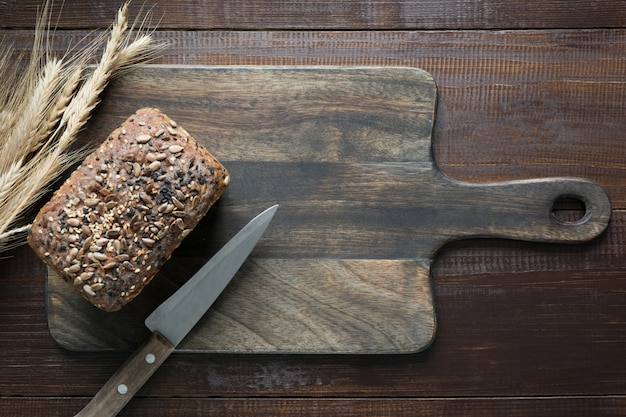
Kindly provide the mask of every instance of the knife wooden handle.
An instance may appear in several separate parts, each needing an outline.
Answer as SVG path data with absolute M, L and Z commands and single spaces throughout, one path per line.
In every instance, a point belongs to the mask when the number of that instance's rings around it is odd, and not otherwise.
M 156 370 L 174 350 L 174 346 L 161 335 L 154 332 L 146 341 L 113 375 L 88 404 L 74 417 L 105 417 L 117 415 L 119 412 L 145 383 Z

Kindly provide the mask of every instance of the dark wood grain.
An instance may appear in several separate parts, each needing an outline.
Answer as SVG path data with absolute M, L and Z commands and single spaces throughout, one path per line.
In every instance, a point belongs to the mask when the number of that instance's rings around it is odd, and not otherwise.
M 232 180 L 227 193 L 221 198 L 218 213 L 196 230 L 191 246 L 205 251 L 203 241 L 224 242 L 242 221 L 275 202 L 282 206 L 256 253 L 209 316 L 198 325 L 180 348 L 199 352 L 364 353 L 403 353 L 420 351 L 432 342 L 436 324 L 429 273 L 433 255 L 447 242 L 468 237 L 501 237 L 559 243 L 583 242 L 598 236 L 606 228 L 611 212 L 610 202 L 599 185 L 579 179 L 559 178 L 483 184 L 461 183 L 441 174 L 432 158 L 430 137 L 434 119 L 435 85 L 430 75 L 418 69 L 377 67 L 205 67 L 147 66 L 112 84 L 98 113 L 83 136 L 83 142 L 97 144 L 135 109 L 148 105 L 159 107 L 197 138 L 229 169 Z M 109 349 L 142 342 L 142 319 L 194 271 L 187 266 L 202 264 L 207 258 L 194 259 L 183 247 L 183 254 L 157 282 L 122 314 L 102 314 L 76 295 L 64 281 L 51 272 L 48 280 L 51 335 L 65 347 L 74 350 Z M 575 196 L 585 202 L 586 212 L 578 222 L 562 223 L 551 216 L 551 208 L 560 196 Z
M 122 415 L 199 415 L 460 415 L 624 415 L 626 369 L 623 357 L 626 329 L 624 211 L 626 204 L 624 165 L 624 92 L 625 58 L 624 5 L 622 1 L 502 1 L 386 2 L 170 2 L 167 12 L 157 5 L 154 22 L 164 16 L 156 38 L 172 42 L 158 63 L 205 65 L 385 65 L 421 67 L 432 73 L 440 89 L 433 151 L 442 171 L 457 179 L 478 182 L 569 175 L 591 178 L 608 190 L 615 210 L 607 233 L 593 242 L 573 246 L 534 244 L 496 240 L 459 242 L 446 246 L 435 259 L 433 282 L 439 321 L 436 341 L 425 353 L 398 356 L 218 355 L 174 354 Z M 25 247 L 0 260 L 0 415 L 69 416 L 80 410 L 125 359 L 128 353 L 72 353 L 59 348 L 47 332 L 43 264 Z M 108 27 L 121 1 L 86 2 L 69 0 L 61 17 L 58 50 L 77 42 L 93 28 Z M 13 44 L 21 52 L 28 53 L 38 1 L 0 2 L 1 45 Z M 243 5 L 237 14 L 232 5 Z M 144 3 L 134 2 L 133 11 Z
M 248 395 L 340 397 L 348 412 L 364 412 L 356 405 L 369 396 L 386 396 L 388 400 L 371 400 L 370 410 L 383 413 L 383 402 L 402 412 L 402 403 L 414 396 L 476 396 L 593 395 L 612 394 L 607 398 L 561 398 L 559 402 L 537 404 L 531 399 L 482 399 L 484 409 L 494 408 L 494 413 L 530 412 L 537 409 L 558 414 L 558 410 L 572 407 L 581 413 L 612 413 L 623 401 L 619 395 L 625 387 L 626 368 L 620 358 L 626 333 L 626 321 L 622 318 L 626 303 L 622 290 L 626 277 L 623 258 L 625 216 L 618 211 L 607 234 L 597 241 L 577 246 L 553 246 L 501 241 L 469 241 L 447 246 L 437 259 L 434 270 L 435 293 L 438 301 L 439 331 L 435 344 L 425 353 L 414 355 L 387 356 L 218 355 L 174 354 L 125 412 L 141 414 L 143 405 L 156 399 L 140 399 L 159 395 L 163 415 L 176 414 L 181 406 L 166 398 L 175 395 L 203 397 Z M 66 415 L 81 408 L 126 358 L 127 353 L 75 354 L 59 348 L 49 336 L 45 323 L 43 265 L 27 248 L 22 248 L 0 263 L 4 278 L 0 286 L 0 343 L 3 351 L 12 354 L 0 356 L 0 390 L 7 396 L 37 395 L 31 399 L 3 398 L 0 404 L 6 410 L 31 410 L 30 415 Z M 302 414 L 321 412 L 331 415 L 337 412 L 333 402 L 283 402 L 275 406 L 288 411 L 301 404 Z M 210 399 L 184 401 L 193 411 L 222 406 Z M 454 399 L 445 407 L 451 415 L 467 415 L 467 408 L 456 409 L 457 401 L 480 401 Z M 260 403 L 256 406 L 272 411 L 272 403 Z M 251 400 L 242 400 L 241 407 L 252 406 Z M 472 412 L 481 415 L 479 407 Z
M 427 399 L 394 398 L 388 399 L 336 398 L 310 399 L 268 399 L 264 398 L 242 399 L 230 398 L 150 399 L 142 398 L 134 399 L 118 416 L 123 417 L 136 417 L 148 415 L 171 416 L 204 416 L 217 415 L 227 417 L 269 416 L 284 417 L 310 415 L 344 415 L 348 417 L 367 416 L 390 417 L 428 417 L 434 415 L 461 415 L 467 417 L 500 417 L 504 414 L 514 417 L 523 417 L 534 414 L 549 417 L 584 415 L 593 415 L 599 417 L 609 417 L 622 416 L 626 404 L 622 397 L 614 397 L 606 399 L 577 397 L 567 398 L 562 397 L 552 398 L 449 398 Z M 61 417 L 70 415 L 87 400 L 80 398 L 46 398 L 34 397 L 20 400 L 0 398 L 0 412 L 21 415 L 44 415 L 48 417 Z
M 608 191 L 614 208 L 626 209 L 626 177 L 623 166 L 626 125 L 625 112 L 626 30 L 563 30 L 559 31 L 381 32 L 374 31 L 354 32 L 168 32 L 157 32 L 157 38 L 172 45 L 157 62 L 169 64 L 216 65 L 328 65 L 406 66 L 422 68 L 432 74 L 438 86 L 438 102 L 433 144 L 435 159 L 443 172 L 455 179 L 473 182 L 503 181 L 542 177 L 569 176 L 589 178 L 601 184 Z M 13 44 L 17 52 L 28 52 L 32 39 L 27 32 L 4 31 L 6 42 Z M 57 49 L 62 51 L 88 33 L 59 31 Z
M 601 395 L 607 393 L 619 396 L 626 384 L 626 367 L 620 358 L 626 332 L 626 322 L 622 317 L 626 302 L 622 290 L 626 277 L 623 261 L 624 214 L 618 211 L 607 234 L 597 241 L 575 246 L 547 245 L 500 241 L 469 241 L 448 246 L 436 260 L 434 270 L 434 290 L 438 303 L 439 330 L 434 344 L 424 353 L 413 355 L 330 356 L 326 355 L 224 355 L 173 354 L 141 392 L 139 396 L 239 396 L 243 395 L 300 396 L 376 396 L 395 397 L 454 396 L 461 391 L 467 396 Z M 14 253 L 16 259 L 0 264 L 7 279 L 2 281 L 1 348 L 13 354 L 0 357 L 1 374 L 0 389 L 6 395 L 27 395 L 92 396 L 125 359 L 129 352 L 113 353 L 72 353 L 59 348 L 49 336 L 45 323 L 43 266 L 26 247 Z
M 155 24 L 164 29 L 240 29 L 253 30 L 284 29 L 359 30 L 389 29 L 398 30 L 427 29 L 466 29 L 589 28 L 624 27 L 626 20 L 626 6 L 620 0 L 614 0 L 597 3 L 582 0 L 566 1 L 554 1 L 530 0 L 523 2 L 488 0 L 478 2 L 470 0 L 372 1 L 328 0 L 309 2 L 258 0 L 254 1 L 234 0 L 212 2 L 173 0 L 166 3 L 154 1 L 133 2 L 133 12 L 152 7 Z M 56 2 L 53 14 L 56 18 L 62 6 L 62 13 L 55 23 L 62 28 L 87 28 L 108 26 L 102 22 L 112 21 L 122 1 L 114 1 L 93 3 L 87 0 L 73 0 L 62 3 Z M 2 27 L 32 29 L 40 0 L 13 0 L 0 3 L 0 20 Z

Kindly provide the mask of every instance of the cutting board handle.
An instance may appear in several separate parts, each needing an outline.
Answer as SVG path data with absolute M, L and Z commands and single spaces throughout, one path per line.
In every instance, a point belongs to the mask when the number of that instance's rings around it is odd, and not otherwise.
M 598 236 L 607 228 L 611 215 L 611 204 L 608 196 L 601 186 L 591 180 L 574 178 L 547 178 L 540 179 L 481 184 L 454 182 L 452 197 L 457 199 L 461 208 L 458 214 L 463 216 L 468 226 L 464 228 L 458 227 L 463 237 L 499 237 L 533 241 L 563 243 L 572 243 L 588 241 Z M 571 198 L 581 201 L 585 209 L 583 216 L 573 221 L 564 221 L 555 216 L 554 210 L 555 202 L 565 198 Z

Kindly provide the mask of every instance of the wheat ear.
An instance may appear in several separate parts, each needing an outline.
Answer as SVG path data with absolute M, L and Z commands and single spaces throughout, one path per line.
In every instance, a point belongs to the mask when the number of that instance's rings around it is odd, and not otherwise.
M 99 96 L 113 76 L 118 72 L 151 57 L 161 46 L 153 46 L 151 35 L 140 34 L 132 41 L 129 35 L 128 14 L 128 3 L 124 3 L 118 12 L 99 62 L 81 85 L 83 70 L 96 47 L 92 46 L 75 61 L 51 59 L 41 66 L 42 55 L 40 49 L 42 35 L 37 31 L 28 73 L 29 80 L 19 85 L 4 101 L 6 106 L 11 107 L 7 112 L 0 111 L 0 115 L 24 115 L 14 123 L 10 134 L 4 137 L 0 150 L 10 150 L 10 154 L 0 153 L 0 252 L 24 242 L 24 233 L 30 226 L 21 224 L 23 214 L 39 200 L 52 182 L 58 178 L 60 172 L 84 156 L 81 151 L 70 151 L 77 135 L 84 126 L 99 101 Z M 29 97 L 25 104 L 13 105 L 21 102 L 15 97 L 25 94 Z M 33 117 L 39 111 L 39 118 Z

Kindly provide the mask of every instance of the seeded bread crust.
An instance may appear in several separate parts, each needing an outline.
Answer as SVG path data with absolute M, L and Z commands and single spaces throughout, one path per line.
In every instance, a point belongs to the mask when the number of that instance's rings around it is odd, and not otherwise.
M 230 179 L 228 172 L 213 156 L 174 121 L 157 109 L 145 108 L 139 110 L 108 136 L 107 140 L 83 161 L 37 215 L 28 237 L 29 244 L 42 259 L 96 307 L 106 311 L 117 311 L 138 295 L 228 186 Z

